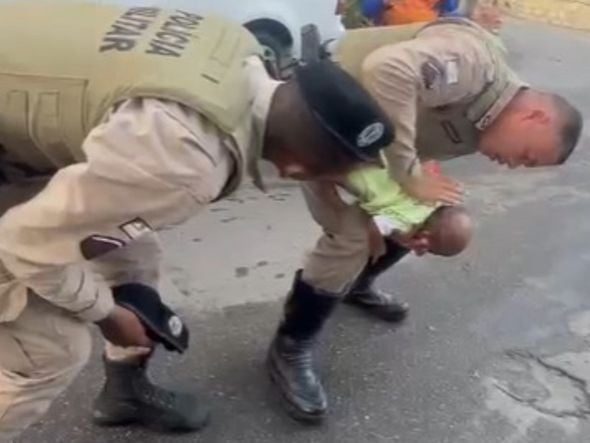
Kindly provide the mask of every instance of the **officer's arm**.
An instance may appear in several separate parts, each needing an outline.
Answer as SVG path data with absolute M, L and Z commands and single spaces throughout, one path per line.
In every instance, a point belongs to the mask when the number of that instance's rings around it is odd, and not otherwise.
M 385 152 L 391 174 L 395 180 L 402 183 L 409 177 L 421 175 L 421 168 L 415 145 L 418 107 L 436 107 L 458 102 L 472 96 L 484 88 L 490 63 L 481 43 L 461 32 L 456 35 L 444 38 L 440 36 L 421 37 L 379 49 L 369 56 L 364 62 L 362 74 L 364 84 L 389 116 L 396 128 L 396 141 Z
M 193 132 L 183 125 L 179 116 L 168 112 L 163 104 L 154 100 L 136 100 L 124 103 L 106 122 L 92 131 L 83 144 L 88 162 L 64 168 L 53 177 L 44 190 L 31 200 L 10 210 L 0 221 L 0 259 L 13 276 L 44 299 L 89 321 L 98 321 L 106 317 L 113 308 L 112 294 L 106 283 L 89 271 L 84 262 L 119 248 L 145 233 L 163 226 L 180 222 L 192 215 L 202 204 L 215 197 L 208 195 L 207 176 L 214 168 L 201 152 Z M 198 196 L 195 191 L 196 186 L 201 190 Z
M 394 125 L 396 133 L 396 140 L 390 147 L 386 148 L 385 153 L 390 171 L 396 180 L 403 181 L 406 177 L 420 175 L 421 170 L 414 144 L 416 133 L 417 106 L 419 97 L 418 92 L 419 72 L 416 68 L 411 48 L 406 48 L 404 43 L 380 50 L 368 57 L 363 66 L 362 79 L 365 86 L 389 116 Z

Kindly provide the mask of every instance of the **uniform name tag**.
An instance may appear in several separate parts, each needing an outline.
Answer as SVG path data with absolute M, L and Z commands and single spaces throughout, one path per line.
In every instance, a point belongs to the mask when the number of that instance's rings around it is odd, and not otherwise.
M 136 218 L 120 226 L 120 228 L 132 241 L 152 231 L 151 227 L 144 220 L 140 218 Z

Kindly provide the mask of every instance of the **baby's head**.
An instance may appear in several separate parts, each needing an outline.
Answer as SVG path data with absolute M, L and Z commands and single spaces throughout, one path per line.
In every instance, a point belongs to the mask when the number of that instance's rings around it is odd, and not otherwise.
M 433 254 L 448 257 L 460 254 L 468 245 L 471 239 L 473 231 L 473 227 L 471 219 L 464 207 L 456 206 L 441 206 L 435 210 L 427 220 L 419 231 L 419 235 L 421 233 L 428 238 L 429 246 L 429 252 Z

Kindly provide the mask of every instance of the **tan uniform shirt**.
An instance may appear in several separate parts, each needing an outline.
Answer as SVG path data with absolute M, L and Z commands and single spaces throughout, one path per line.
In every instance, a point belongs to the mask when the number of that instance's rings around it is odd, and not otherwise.
M 416 38 L 380 48 L 368 56 L 363 65 L 362 76 L 364 84 L 388 114 L 396 128 L 396 142 L 385 151 L 393 177 L 397 180 L 421 173 L 419 158 L 445 159 L 476 152 L 480 133 L 465 115 L 467 105 L 473 101 L 495 77 L 497 69 L 496 63 L 483 39 L 457 25 L 437 25 L 423 30 Z M 515 83 L 515 87 L 509 87 L 482 119 L 489 125 L 521 87 Z M 444 117 L 445 113 L 449 113 L 449 120 Z
M 59 170 L 37 196 L 23 204 L 12 208 L 0 220 L 0 259 L 5 269 L 0 271 L 0 321 L 13 320 L 27 303 L 23 288 L 29 288 L 40 296 L 88 321 L 96 321 L 105 317 L 113 307 L 112 293 L 107 284 L 91 273 L 84 261 L 121 247 L 147 232 L 184 221 L 208 203 L 234 189 L 241 170 L 246 170 L 257 185 L 262 186 L 257 165 L 261 155 L 266 120 L 272 96 L 278 84 L 269 77 L 258 59 L 251 58 L 246 67 L 253 94 L 252 113 L 231 137 L 225 135 L 200 114 L 176 103 L 150 99 L 138 99 L 126 101 L 112 111 L 104 123 L 93 129 L 84 142 L 86 162 L 68 166 Z M 236 143 L 245 143 L 248 158 L 241 158 Z

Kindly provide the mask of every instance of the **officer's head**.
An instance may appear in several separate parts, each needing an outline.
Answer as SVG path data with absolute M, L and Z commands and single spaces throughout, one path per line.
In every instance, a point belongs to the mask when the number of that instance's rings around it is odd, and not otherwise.
M 542 92 L 530 89 L 522 89 L 500 114 L 494 122 L 482 132 L 479 148 L 481 152 L 492 160 L 513 168 L 521 166 L 531 167 L 548 166 L 563 164 L 569 157 L 578 143 L 583 126 L 583 119 L 579 111 L 561 96 L 551 93 Z
M 297 68 L 293 78 L 279 86 L 273 98 L 266 128 L 263 157 L 275 164 L 282 177 L 299 180 L 318 179 L 329 179 L 347 172 L 362 164 L 378 161 L 381 150 L 394 141 L 394 130 L 386 115 L 359 83 L 332 62 L 326 60 Z

